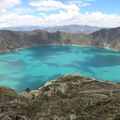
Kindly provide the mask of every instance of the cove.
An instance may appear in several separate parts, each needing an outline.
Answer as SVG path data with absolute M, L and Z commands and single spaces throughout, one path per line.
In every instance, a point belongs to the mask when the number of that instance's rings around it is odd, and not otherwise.
M 0 53 L 0 86 L 4 86 L 9 87 L 19 92 L 25 91 L 25 90 L 28 86 L 30 89 L 34 89 L 39 87 L 46 83 L 47 81 L 55 79 L 66 74 L 72 74 L 79 73 L 85 76 L 89 77 L 93 77 L 98 79 L 107 81 L 120 82 L 120 52 L 118 52 L 111 50 L 104 49 L 93 47 L 72 46 L 47 45 L 43 46 L 42 46 L 34 48 L 29 48 L 17 51 L 7 52 Z

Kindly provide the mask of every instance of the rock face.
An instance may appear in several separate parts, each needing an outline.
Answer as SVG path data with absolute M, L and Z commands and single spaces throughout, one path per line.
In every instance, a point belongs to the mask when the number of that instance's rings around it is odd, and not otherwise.
M 114 28 L 112 29 L 103 29 L 98 31 L 91 34 L 83 34 L 85 33 L 73 34 L 69 33 L 61 32 L 58 31 L 54 33 L 50 33 L 46 31 L 40 30 L 28 31 L 22 32 L 24 31 L 5 31 L 7 30 L 0 31 L 0 51 L 12 50 L 17 49 L 23 48 L 30 47 L 38 46 L 42 44 L 73 44 L 89 46 L 94 46 L 106 48 L 111 48 L 115 49 L 120 50 L 120 28 Z
M 120 27 L 116 28 L 110 29 L 103 29 L 98 31 L 91 34 L 92 45 L 95 46 L 106 48 L 111 48 L 115 49 L 120 50 Z
M 7 102 L 13 100 L 15 98 L 16 98 L 17 95 L 16 92 L 11 89 L 4 87 L 0 87 L 0 104 L 2 101 L 2 103 L 6 101 Z
M 42 44 L 80 44 L 85 45 L 90 43 L 88 36 L 89 35 L 83 34 L 69 34 L 61 32 L 50 33 L 45 31 L 39 30 L 36 30 L 32 31 L 21 32 L 9 31 L 0 31 L 0 50 L 3 51 L 8 50 L 12 50 L 22 48 L 38 46 Z
M 0 92 L 1 94 L 12 95 L 16 95 L 16 92 L 14 90 L 4 87 L 0 87 Z
M 99 81 L 91 78 L 87 78 L 80 75 L 66 75 L 66 76 L 57 79 L 57 80 L 53 81 L 49 84 L 47 84 L 44 86 L 36 90 L 30 91 L 32 92 L 27 95 L 25 93 L 18 95 L 13 95 L 16 96 L 9 101 L 0 102 L 0 120 L 60 120 L 58 119 L 65 120 L 119 120 L 120 116 L 120 84 L 115 83 L 105 82 Z

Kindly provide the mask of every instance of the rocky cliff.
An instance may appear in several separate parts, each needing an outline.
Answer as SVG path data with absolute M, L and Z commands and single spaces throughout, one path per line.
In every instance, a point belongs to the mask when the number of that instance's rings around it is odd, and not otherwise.
M 106 48 L 111 48 L 115 49 L 120 50 L 120 27 L 116 28 L 108 29 L 103 29 L 98 31 L 91 34 L 91 37 L 92 45 L 95 46 Z
M 120 118 L 120 84 L 108 82 L 99 81 L 95 79 L 91 78 L 87 78 L 80 75 L 66 75 L 66 76 L 59 78 L 56 80 L 51 82 L 36 90 L 34 90 L 29 93 L 23 93 L 19 95 L 13 94 L 7 94 L 4 92 L 0 92 L 0 96 L 2 93 L 2 99 L 0 103 L 0 120 L 60 120 L 112 120 L 119 120 Z
M 78 44 L 85 45 L 90 44 L 89 38 L 88 35 L 84 34 L 80 33 L 82 34 L 73 34 L 61 32 L 50 33 L 45 31 L 40 30 L 28 31 L 24 32 L 10 31 L 3 30 L 5 31 L 0 31 L 0 50 L 3 51 L 8 50 L 12 50 L 22 48 L 38 46 L 42 44 Z
M 115 49 L 120 50 L 120 28 L 114 28 L 112 29 L 103 29 L 90 34 L 86 34 L 82 33 L 76 34 L 61 32 L 58 31 L 54 33 L 50 33 L 46 31 L 41 30 L 27 31 L 11 31 L 1 30 L 0 33 L 0 50 L 3 51 L 8 50 L 12 50 L 22 48 L 38 46 L 42 44 L 73 44 L 89 46 L 94 46 L 106 48 L 111 48 Z

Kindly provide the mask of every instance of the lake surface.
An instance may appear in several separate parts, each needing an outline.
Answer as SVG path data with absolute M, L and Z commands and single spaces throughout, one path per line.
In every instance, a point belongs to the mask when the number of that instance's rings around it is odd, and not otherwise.
M 54 79 L 55 79 L 65 74 L 81 73 L 83 75 L 90 77 L 92 77 L 103 80 L 110 80 L 116 82 L 120 82 L 120 52 L 93 47 L 68 46 L 42 46 L 35 48 L 31 48 L 17 51 L 0 53 L 0 85 L 9 87 L 19 92 L 24 91 L 28 86 L 30 89 L 34 89 L 42 85 L 48 81 Z

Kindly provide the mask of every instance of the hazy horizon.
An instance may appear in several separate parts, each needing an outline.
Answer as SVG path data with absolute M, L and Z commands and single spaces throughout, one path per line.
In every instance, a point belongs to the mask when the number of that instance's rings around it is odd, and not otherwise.
M 104 28 L 102 27 L 89 25 L 82 24 L 84 25 L 80 24 L 69 24 L 67 25 L 59 25 L 47 26 L 33 25 L 24 25 L 18 26 L 20 25 L 16 26 L 11 26 L 11 28 L 14 27 L 12 28 L 17 27 L 39 27 L 43 28 L 52 27 L 58 27 L 71 26 L 84 26 L 95 27 Z M 7 26 L 5 27 L 0 27 L 1 28 L 7 28 Z M 116 26 L 116 27 L 120 27 L 120 26 Z M 108 27 L 111 28 L 113 27 Z M 107 28 L 107 27 L 106 26 L 106 28 Z

